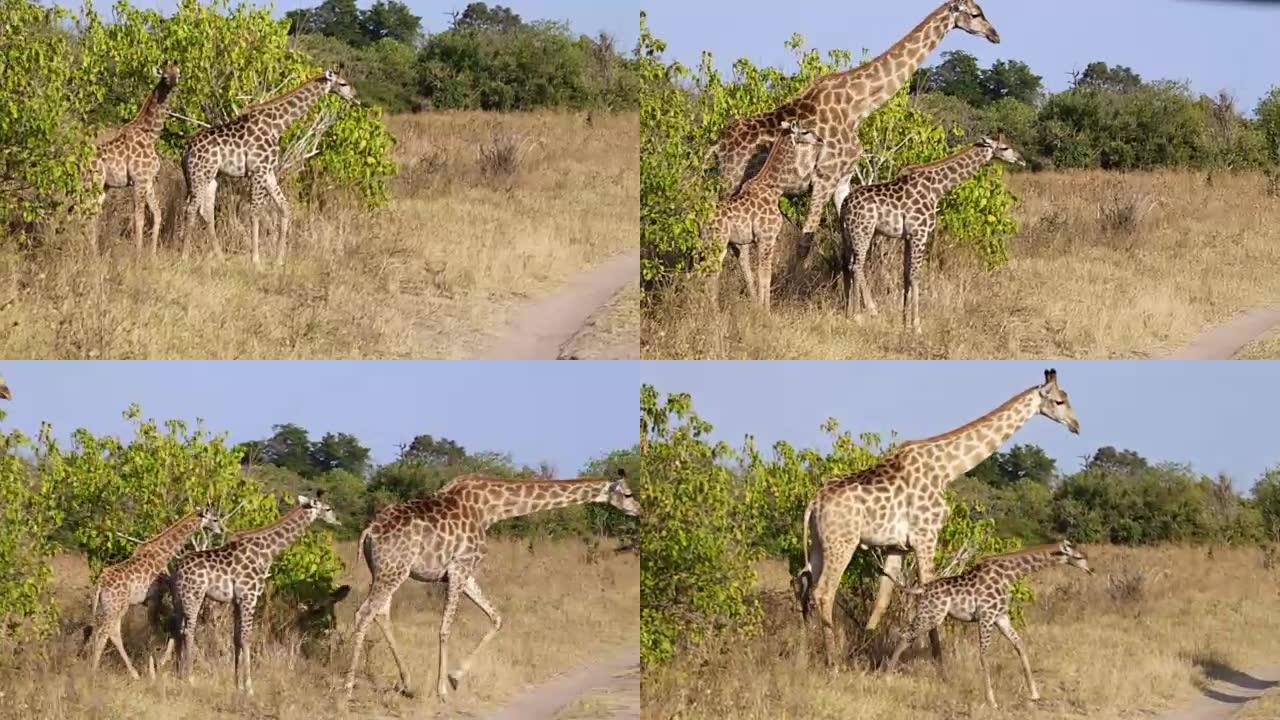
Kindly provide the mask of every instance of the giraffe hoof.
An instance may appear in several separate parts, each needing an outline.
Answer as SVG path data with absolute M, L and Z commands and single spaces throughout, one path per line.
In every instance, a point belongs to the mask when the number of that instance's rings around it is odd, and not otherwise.
M 416 693 L 413 689 L 409 687 L 401 686 L 397 684 L 395 688 L 396 692 L 403 696 L 407 698 L 412 698 L 416 697 Z
M 452 689 L 456 691 L 459 686 L 461 677 L 454 673 L 449 673 L 447 677 L 448 677 L 448 681 Z

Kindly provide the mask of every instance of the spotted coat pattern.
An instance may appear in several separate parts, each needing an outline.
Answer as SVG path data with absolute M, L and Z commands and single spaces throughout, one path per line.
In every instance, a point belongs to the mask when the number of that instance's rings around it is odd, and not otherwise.
M 256 268 L 261 266 L 259 250 L 259 222 L 269 200 L 274 204 L 278 217 L 277 265 L 283 264 L 290 219 L 289 206 L 276 176 L 281 138 L 288 127 L 304 116 L 319 99 L 331 91 L 352 102 L 357 102 L 353 87 L 334 71 L 328 69 L 325 73 L 276 98 L 251 106 L 227 123 L 203 129 L 189 140 L 181 159 L 187 188 L 181 229 L 183 256 L 189 256 L 190 240 L 189 231 L 197 211 L 205 222 L 215 257 L 223 256 L 214 225 L 214 208 L 219 175 L 249 178 L 251 194 L 251 223 L 252 259 Z
M 148 604 L 153 611 L 168 582 L 168 564 L 194 533 L 203 528 L 219 535 L 222 529 L 217 515 L 212 510 L 203 509 L 187 515 L 136 548 L 130 558 L 105 568 L 99 575 L 93 599 L 91 629 L 85 637 L 92 648 L 92 669 L 95 673 L 109 638 L 132 677 L 139 677 L 123 645 L 121 634 L 121 622 L 131 605 Z
M 1085 555 L 1064 541 L 985 558 L 963 573 L 935 580 L 915 589 L 903 589 L 919 597 L 916 614 L 897 645 L 886 666 L 892 672 L 901 655 L 913 642 L 940 625 L 949 616 L 963 622 L 977 622 L 979 627 L 980 664 L 983 672 L 987 701 L 993 708 L 997 706 L 985 657 L 991 645 L 994 629 L 998 629 L 1014 647 L 1022 664 L 1031 699 L 1037 701 L 1040 697 L 1021 638 L 1013 627 L 1009 614 L 1009 597 L 1014 581 L 1046 567 L 1069 564 L 1092 574 Z
M 919 307 L 920 273 L 929 240 L 936 226 L 940 201 L 949 192 L 995 158 L 1014 164 L 1024 164 L 1017 152 L 1001 140 L 984 138 L 977 143 L 949 157 L 934 163 L 905 168 L 896 178 L 888 182 L 849 189 L 850 177 L 843 179 L 835 194 L 841 218 L 841 231 L 845 261 L 843 272 L 847 314 L 855 316 L 859 299 L 868 312 L 874 314 L 876 310 L 864 273 L 867 254 L 875 236 L 904 240 L 903 323 L 920 332 Z
M 223 603 L 232 603 L 235 613 L 235 624 L 233 641 L 237 687 L 252 695 L 250 647 L 257 603 L 264 591 L 271 565 L 278 556 L 298 539 L 317 518 L 337 524 L 332 508 L 321 501 L 300 496 L 298 504 L 276 522 L 259 529 L 237 533 L 228 543 L 216 548 L 188 553 L 177 561 L 172 578 L 179 619 L 179 664 L 181 675 L 189 677 L 195 652 L 194 629 L 206 598 Z
M 782 132 L 782 122 L 790 122 L 811 129 L 824 139 L 808 177 L 792 176 L 785 185 L 790 187 L 812 186 L 812 196 L 803 231 L 807 239 L 812 236 L 821 220 L 823 209 L 841 179 L 852 172 L 863 152 L 858 137 L 859 123 L 908 83 L 915 71 L 951 30 L 960 29 L 998 44 L 999 36 L 975 0 L 947 0 L 904 37 L 875 59 L 854 69 L 825 75 L 816 80 L 800 95 L 775 109 L 737 120 L 722 131 L 716 147 L 725 196 L 734 195 L 747 177 L 749 166 L 762 148 L 772 146 Z
M 621 472 L 617 478 L 587 478 L 571 480 L 513 481 L 480 475 L 459 476 L 429 497 L 382 508 L 362 533 L 358 543 L 372 577 L 369 593 L 356 614 L 352 640 L 352 659 L 346 680 L 346 693 L 351 696 L 369 623 L 376 622 L 391 648 L 400 678 L 398 687 L 403 693 L 412 695 L 411 677 L 394 639 L 390 618 L 391 597 L 406 579 L 448 584 L 439 638 L 438 694 L 444 700 L 451 685 L 456 689 L 478 653 L 501 628 L 502 618 L 476 582 L 475 573 L 486 552 L 487 528 L 500 520 L 552 509 L 590 503 L 607 503 L 630 515 L 639 515 L 639 507 Z M 453 673 L 448 672 L 447 643 L 459 600 L 465 594 L 492 622 L 492 627 Z
M 778 205 L 786 176 L 793 174 L 797 162 L 811 162 L 812 150 L 822 142 L 816 134 L 794 125 L 789 125 L 774 144 L 762 169 L 745 183 L 739 193 L 718 206 L 712 222 L 718 254 L 717 268 L 721 266 L 727 253 L 731 248 L 739 260 L 749 293 L 767 312 L 770 306 L 772 267 L 775 244 L 785 222 Z M 749 250 L 755 244 L 759 250 L 757 274 L 758 283 L 754 279 Z M 712 295 L 719 298 L 718 272 L 713 276 Z
M 135 244 L 138 252 L 142 253 L 145 213 L 149 211 L 152 219 L 151 249 L 154 254 L 157 250 L 161 219 L 154 183 L 160 164 L 155 145 L 164 126 L 166 117 L 166 106 L 180 79 L 179 67 L 168 65 L 157 71 L 159 78 L 156 86 L 144 101 L 136 116 L 114 135 L 97 146 L 94 158 L 89 168 L 90 183 L 96 194 L 96 209 L 91 220 L 90 238 L 92 251 L 96 254 L 98 250 L 97 231 L 97 218 L 104 206 L 107 189 L 132 187 L 134 208 L 133 224 Z
M 885 455 L 877 465 L 856 474 L 828 481 L 806 507 L 803 530 L 807 564 L 792 582 L 806 619 L 815 603 L 821 618 L 827 662 L 834 665 L 837 652 L 832 612 L 839 581 L 854 552 L 861 546 L 886 548 L 884 566 L 887 574 L 898 576 L 906 552 L 914 551 L 922 585 L 933 578 L 938 533 L 947 518 L 946 486 L 994 452 L 1033 416 L 1043 415 L 1077 433 L 1080 427 L 1066 393 L 1058 386 L 1056 371 L 1046 370 L 1044 384 L 1024 390 L 990 412 L 954 430 L 930 438 L 907 442 Z M 892 581 L 887 577 L 883 579 L 866 628 L 875 630 L 892 596 Z M 935 656 L 940 656 L 940 644 L 936 632 L 930 634 Z

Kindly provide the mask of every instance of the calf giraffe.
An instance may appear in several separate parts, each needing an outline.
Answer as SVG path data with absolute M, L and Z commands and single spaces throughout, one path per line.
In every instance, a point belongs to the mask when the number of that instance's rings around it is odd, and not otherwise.
M 97 220 L 105 200 L 105 189 L 132 186 L 134 198 L 134 235 L 137 252 L 142 253 L 145 211 L 149 211 L 152 218 L 151 250 L 154 254 L 157 250 L 161 219 L 158 203 L 155 194 L 154 181 L 160 165 L 155 146 L 164 125 L 166 117 L 165 107 L 179 80 L 180 72 L 177 66 L 170 64 L 156 70 L 159 81 L 143 103 L 135 118 L 125 125 L 112 137 L 97 146 L 96 155 L 90 166 L 90 175 L 92 186 L 97 195 L 96 209 L 93 215 L 90 232 L 91 249 L 97 254 Z
M 713 297 L 718 297 L 719 268 L 728 250 L 732 249 L 738 258 L 745 277 L 749 294 L 768 312 L 770 305 L 772 266 L 775 243 L 785 221 L 778 204 L 786 174 L 792 173 L 796 162 L 804 162 L 801 150 L 823 143 L 817 135 L 796 125 L 784 123 L 784 131 L 773 145 L 765 164 L 759 173 L 746 182 L 739 193 L 719 205 L 713 219 L 713 225 L 719 261 L 712 285 Z M 753 282 L 750 253 L 752 243 L 758 246 L 758 284 Z
M 226 544 L 216 548 L 188 553 L 177 561 L 173 574 L 173 590 L 179 616 L 179 669 L 183 677 L 190 677 L 191 661 L 195 650 L 193 630 L 206 597 L 222 603 L 231 602 L 235 610 L 234 657 L 237 688 L 253 693 L 251 674 L 250 643 L 257 603 L 263 592 L 271 566 L 277 556 L 298 539 L 317 518 L 334 525 L 339 524 L 331 507 L 318 499 L 311 499 L 300 495 L 296 506 L 273 524 L 253 530 L 238 533 Z
M 909 441 L 885 454 L 875 466 L 850 476 L 827 481 L 806 508 L 802 533 L 807 563 L 792 583 L 807 620 L 813 601 L 817 603 L 822 623 L 827 664 L 835 664 L 836 646 L 832 612 L 838 583 L 858 546 L 885 548 L 884 572 L 893 576 L 899 575 L 905 553 L 914 549 L 921 585 L 933 579 L 937 536 L 947 516 L 946 486 L 993 453 L 1025 423 L 1040 414 L 1079 434 L 1079 424 L 1065 391 L 1059 387 L 1055 370 L 1045 370 L 1045 384 L 1030 387 L 986 414 L 952 431 L 922 440 Z M 874 631 L 891 598 L 892 580 L 883 578 L 866 628 Z M 929 634 L 935 657 L 941 657 L 941 645 L 935 629 Z
M 993 628 L 998 629 L 1014 647 L 1021 661 L 1031 700 L 1040 700 L 1039 694 L 1022 640 L 1013 627 L 1008 612 L 1009 596 L 1013 583 L 1022 577 L 1046 567 L 1068 564 L 1093 574 L 1085 555 L 1064 541 L 984 558 L 964 573 L 935 580 L 917 588 L 902 588 L 905 592 L 919 596 L 917 612 L 885 666 L 892 673 L 902 652 L 917 639 L 941 624 L 948 615 L 963 622 L 977 622 L 979 629 L 979 660 L 983 672 L 987 702 L 994 708 L 998 707 L 992 688 L 986 657 L 991 644 Z M 898 579 L 888 576 L 895 584 Z
M 252 259 L 255 267 L 261 267 L 259 248 L 259 230 L 260 216 L 269 199 L 273 202 L 279 215 L 276 265 L 283 265 L 290 219 L 289 207 L 276 175 L 281 137 L 289 126 L 306 114 L 315 103 L 330 91 L 353 103 L 359 104 L 353 87 L 334 70 L 326 70 L 324 74 L 309 80 L 288 93 L 247 108 L 237 117 L 224 124 L 203 129 L 190 139 L 183 153 L 182 163 L 187 189 L 181 230 L 184 259 L 189 253 L 189 231 L 197 210 L 205 221 L 214 253 L 220 260 L 223 256 L 214 225 L 214 211 L 218 176 L 249 177 L 251 189 L 251 221 Z
M 852 172 L 862 154 L 858 131 L 861 122 L 909 81 L 915 71 L 951 30 L 959 29 L 998 44 L 1000 37 L 975 0 L 946 0 L 905 36 L 878 57 L 854 69 L 825 75 L 817 79 L 797 97 L 772 110 L 737 120 L 723 131 L 714 149 L 719 158 L 722 186 L 726 197 L 734 194 L 746 178 L 749 165 L 762 146 L 772 145 L 780 134 L 784 120 L 801 124 L 817 133 L 826 141 L 817 154 L 806 177 L 789 177 L 790 185 L 812 186 L 810 206 L 803 228 L 805 242 L 800 253 L 805 253 L 822 218 L 823 210 L 840 179 Z
M 85 639 L 92 647 L 91 671 L 96 672 L 108 639 L 112 642 L 133 678 L 139 677 L 124 647 L 121 636 L 121 623 L 129 608 L 137 604 L 148 604 L 154 609 L 166 587 L 168 580 L 168 563 L 195 532 L 203 528 L 219 535 L 223 532 L 218 516 L 210 509 L 201 509 L 187 515 L 136 548 L 130 558 L 106 568 L 99 575 L 92 604 L 92 627 L 85 629 Z
M 446 679 L 456 689 L 477 654 L 501 628 L 502 620 L 495 607 L 486 599 L 475 578 L 476 569 L 484 558 L 487 528 L 495 522 L 540 511 L 589 503 L 607 503 L 634 517 L 641 511 L 625 481 L 625 474 L 619 470 L 618 477 L 536 481 L 512 481 L 478 475 L 460 476 L 429 497 L 384 507 L 361 534 L 358 544 L 372 575 L 369 594 L 356 613 L 351 664 L 346 679 L 346 692 L 350 698 L 369 622 L 376 622 L 390 647 L 400 675 L 400 691 L 412 696 L 410 676 L 397 647 L 390 622 L 391 599 L 396 590 L 410 577 L 421 582 L 447 582 L 447 593 L 439 637 L 439 671 L 437 691 L 442 701 L 447 695 Z M 490 620 L 493 626 L 452 674 L 448 672 L 447 642 L 460 597 L 465 594 Z
M 887 182 L 850 189 L 851 176 L 846 176 L 834 194 L 841 218 L 841 228 L 845 257 L 843 272 L 847 314 L 855 317 L 858 300 L 872 315 L 877 311 L 864 275 L 866 256 L 875 236 L 904 240 L 903 324 L 910 324 L 917 334 L 921 331 L 919 316 L 919 277 L 929 239 L 937 225 L 938 207 L 942 197 L 994 159 L 1018 165 L 1026 165 L 1019 154 L 1002 139 L 996 140 L 984 137 L 972 146 L 934 163 L 904 168 L 896 178 Z

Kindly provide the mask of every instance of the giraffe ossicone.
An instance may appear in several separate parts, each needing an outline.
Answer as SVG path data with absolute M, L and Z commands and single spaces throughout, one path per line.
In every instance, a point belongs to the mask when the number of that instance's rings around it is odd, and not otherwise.
M 908 593 L 918 597 L 916 612 L 885 665 L 886 672 L 893 672 L 901 655 L 915 640 L 938 627 L 948 616 L 963 622 L 977 622 L 979 629 L 979 660 L 983 674 L 986 698 L 992 708 L 997 708 L 986 657 L 991 644 L 993 630 L 998 629 L 1014 648 L 1020 658 L 1031 701 L 1039 700 L 1040 696 L 1021 637 L 1014 628 L 1009 615 L 1009 598 L 1013 583 L 1029 574 L 1051 566 L 1070 565 L 1093 575 L 1086 556 L 1067 540 L 982 558 L 970 569 L 956 575 L 937 579 L 915 588 L 903 587 L 899 578 L 886 573 L 885 577 Z
M 429 497 L 383 507 L 361 533 L 357 545 L 372 575 L 369 593 L 357 611 L 352 636 L 352 657 L 345 683 L 347 698 L 351 697 L 369 623 L 376 622 L 390 648 L 399 673 L 398 691 L 413 696 L 410 672 L 398 649 L 390 619 L 391 598 L 405 580 L 447 583 L 446 601 L 440 628 L 437 693 L 442 700 L 461 683 L 476 656 L 502 628 L 502 618 L 481 589 L 474 575 L 486 552 L 486 528 L 500 520 L 546 510 L 590 503 L 608 504 L 631 516 L 640 515 L 640 508 L 620 469 L 615 477 L 563 480 L 515 481 L 475 474 L 456 477 Z M 459 602 L 465 594 L 489 619 L 492 627 L 453 672 L 448 671 L 448 639 Z
M 215 203 L 219 176 L 247 177 L 250 183 L 251 249 L 253 265 L 260 269 L 260 220 L 270 200 L 277 214 L 277 243 L 276 266 L 282 266 L 286 255 L 290 216 L 289 205 L 277 177 L 280 141 L 287 128 L 300 119 L 325 95 L 331 92 L 352 103 L 360 104 L 354 89 L 337 70 L 328 69 L 322 74 L 279 96 L 249 107 L 227 123 L 202 129 L 190 138 L 183 153 L 182 164 L 187 190 L 180 228 L 183 257 L 189 257 L 191 227 L 197 212 L 206 224 L 210 244 L 216 257 L 221 259 L 223 254 L 214 223 Z
M 827 481 L 805 508 L 802 533 L 806 565 L 791 582 L 806 621 L 815 604 L 820 614 L 827 664 L 834 665 L 838 654 L 832 613 L 839 581 L 858 547 L 883 547 L 885 572 L 897 576 L 907 551 L 914 551 L 921 585 L 933 579 L 938 535 L 948 514 L 945 492 L 950 483 L 989 456 L 1033 417 L 1045 416 L 1077 435 L 1080 426 L 1067 394 L 1059 385 L 1056 370 L 1050 369 L 1044 372 L 1044 383 L 1024 390 L 993 410 L 968 423 L 941 435 L 905 443 L 887 452 L 876 465 L 857 473 Z M 888 577 L 882 579 L 866 629 L 875 630 L 891 599 L 893 584 Z M 941 645 L 936 630 L 930 631 L 930 639 L 935 657 L 941 659 Z
M 929 240 L 937 224 L 939 205 L 943 197 L 958 185 L 976 174 L 982 167 L 996 159 L 1015 165 L 1026 165 L 1020 155 L 1001 138 L 996 140 L 984 137 L 973 145 L 936 162 L 906 167 L 892 180 L 882 183 L 851 188 L 852 176 L 846 175 L 837 187 L 834 195 L 839 212 L 844 262 L 842 269 L 847 315 L 857 320 L 862 309 L 873 315 L 877 309 L 865 276 L 865 262 L 874 239 L 878 237 L 903 240 L 904 245 L 903 288 L 903 324 L 911 327 L 917 333 L 921 332 L 919 313 L 920 278 Z

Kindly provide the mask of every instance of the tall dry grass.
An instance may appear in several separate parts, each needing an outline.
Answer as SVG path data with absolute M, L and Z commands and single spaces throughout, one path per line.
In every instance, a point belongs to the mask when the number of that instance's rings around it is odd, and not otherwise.
M 1166 171 L 1150 173 L 1065 172 L 1011 175 L 1010 187 L 1022 200 L 1016 211 L 1023 231 L 1011 241 L 1011 263 L 993 272 L 984 271 L 971 255 L 954 249 L 936 248 L 925 272 L 921 302 L 922 336 L 903 331 L 901 323 L 901 243 L 884 243 L 872 260 L 873 288 L 881 313 L 859 324 L 846 318 L 837 279 L 817 261 L 809 274 L 791 281 L 769 317 L 749 306 L 741 292 L 736 265 L 725 269 L 735 280 L 724 283 L 723 312 L 717 312 L 701 288 L 690 286 L 649 298 L 641 333 L 644 358 L 767 359 L 839 359 L 1148 358 L 1164 356 L 1194 340 L 1204 330 L 1250 308 L 1274 302 L 1280 291 L 1280 245 L 1271 229 L 1280 223 L 1280 200 L 1267 194 L 1265 179 L 1256 174 L 1216 175 L 1210 185 L 1204 174 Z
M 368 213 L 350 199 L 332 196 L 310 208 L 295 199 L 287 268 L 255 273 L 247 258 L 248 218 L 243 182 L 221 183 L 217 223 L 232 260 L 181 262 L 172 235 L 184 191 L 181 173 L 171 164 L 163 169 L 159 190 L 165 218 L 160 257 L 138 259 L 133 251 L 128 190 L 111 192 L 101 226 L 105 257 L 91 257 L 83 237 L 85 227 L 74 224 L 27 244 L 0 237 L 0 356 L 34 358 L 367 358 L 466 357 L 477 351 L 491 333 L 500 331 L 513 304 L 551 291 L 571 276 L 637 243 L 638 234 L 638 117 L 634 114 L 595 114 L 590 125 L 579 114 L 542 112 L 525 114 L 441 113 L 391 117 L 387 125 L 397 140 L 394 156 L 400 169 L 388 208 Z M 202 255 L 208 252 L 203 226 L 197 221 L 192 240 Z
M 274 638 L 267 630 L 259 631 L 253 657 L 254 697 L 237 695 L 231 665 L 229 628 L 204 627 L 197 639 L 208 664 L 198 663 L 191 685 L 163 669 L 153 681 L 131 681 L 110 649 L 96 679 L 76 657 L 82 624 L 88 614 L 88 575 L 81 562 L 63 557 L 56 565 L 59 604 L 66 622 L 64 638 L 26 646 L 0 659 L 0 717 L 28 720 L 81 718 L 196 719 L 235 717 L 312 720 L 316 718 L 394 717 L 437 718 L 468 716 L 505 703 L 527 686 L 639 644 L 639 562 L 635 555 L 592 549 L 580 542 L 535 542 L 496 541 L 492 543 L 478 580 L 505 620 L 502 630 L 479 656 L 461 687 L 444 707 L 435 697 L 438 628 L 444 599 L 442 588 L 408 581 L 393 599 L 392 617 L 397 639 L 412 674 L 417 696 L 408 699 L 392 691 L 398 677 L 389 649 L 377 631 L 369 634 L 366 659 L 350 706 L 343 703 L 341 689 L 351 652 L 347 639 L 355 610 L 367 594 L 368 571 L 357 562 L 354 542 L 338 547 L 348 569 L 342 581 L 353 585 L 352 593 L 336 607 L 338 625 L 329 640 L 307 645 L 287 631 Z M 456 665 L 490 627 L 485 615 L 465 601 L 460 606 L 450 641 L 451 658 Z M 145 627 L 144 611 L 135 608 L 127 623 L 125 643 L 136 665 L 145 669 L 148 651 L 158 653 L 164 642 Z
M 1274 662 L 1280 651 L 1280 580 L 1257 549 L 1182 547 L 1139 548 L 1087 547 L 1095 577 L 1065 566 L 1032 576 L 1038 599 L 1028 610 L 1026 628 L 1021 631 L 1043 699 L 1038 703 L 1029 702 L 1016 653 L 998 634 L 989 657 L 999 711 L 985 706 L 974 627 L 950 623 L 943 639 L 947 654 L 945 676 L 939 673 L 921 646 L 896 675 L 871 672 L 866 654 L 857 649 L 838 675 L 824 670 L 822 644 L 815 622 L 807 634 L 788 589 L 785 568 L 777 564 L 761 575 L 759 592 L 765 600 L 765 633 L 744 643 L 710 649 L 646 674 L 642 687 L 644 718 L 695 720 L 704 718 L 884 720 L 978 718 L 1034 720 L 1138 718 L 1194 700 L 1212 676 Z

